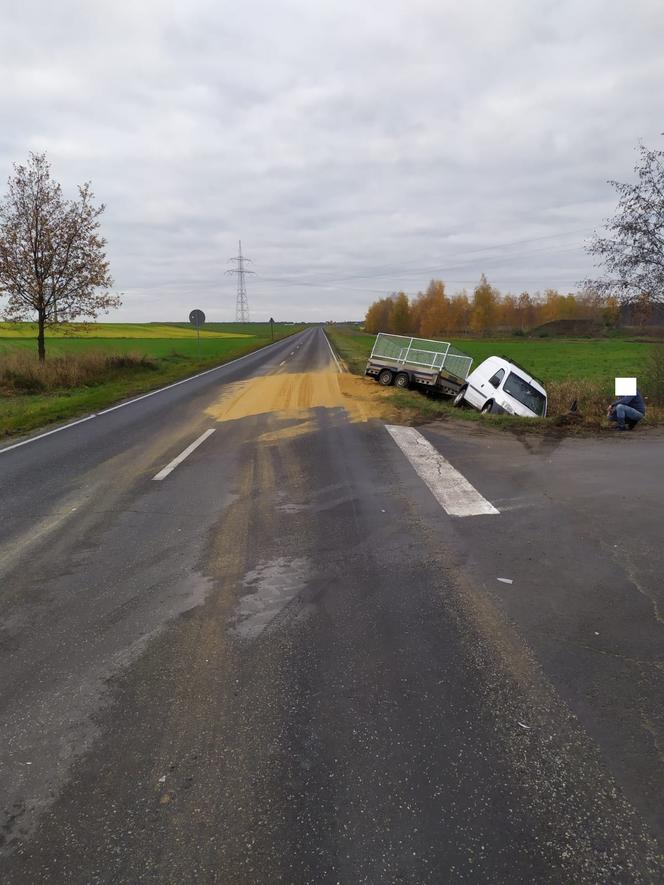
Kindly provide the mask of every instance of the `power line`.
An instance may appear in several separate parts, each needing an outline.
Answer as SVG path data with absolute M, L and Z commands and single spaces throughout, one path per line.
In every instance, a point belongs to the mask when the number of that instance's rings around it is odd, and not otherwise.
M 511 248 L 517 246 L 570 236 L 577 233 L 587 232 L 587 228 L 583 228 L 556 234 L 546 235 L 527 239 L 515 240 L 477 248 L 464 250 L 455 256 L 451 260 L 457 259 L 472 255 L 479 255 L 479 259 L 473 259 L 458 264 L 413 269 L 422 274 L 434 273 L 478 263 L 483 257 L 481 253 Z M 405 276 L 410 275 L 412 265 L 420 262 L 405 262 L 398 267 L 386 268 L 385 276 Z M 371 278 L 375 277 L 379 278 L 384 274 L 372 272 L 367 272 L 350 277 L 336 278 L 337 283 L 349 279 L 359 279 L 363 277 Z M 551 247 L 544 247 L 522 254 L 539 254 L 543 252 L 548 252 Z M 489 255 L 484 257 L 488 261 L 502 257 Z M 513 253 L 502 256 L 503 260 L 515 257 Z M 572 246 L 572 250 L 583 247 L 579 246 Z M 553 246 L 556 250 L 560 247 Z
M 554 248 L 548 247 L 523 252 L 519 255 L 485 256 L 480 259 L 485 265 L 484 269 L 487 273 L 500 272 L 500 265 L 509 264 L 517 258 L 525 258 L 551 256 L 579 252 L 579 246 L 567 246 L 562 248 L 558 247 Z M 450 279 L 447 275 L 455 271 L 471 269 L 479 264 L 479 259 L 449 265 L 423 268 L 401 269 L 383 276 L 392 281 L 405 277 L 411 279 L 417 276 L 426 276 L 432 273 L 444 274 L 448 283 L 472 283 L 478 280 L 462 280 Z M 342 288 L 341 284 L 348 280 L 362 280 L 370 275 L 359 274 L 341 278 L 321 277 L 314 279 L 306 279 L 290 277 L 260 277 L 263 281 L 283 286 L 304 286 L 334 289 Z M 383 291 L 363 287 L 359 289 L 344 284 L 343 288 L 352 291 Z M 381 279 L 382 274 L 372 274 L 371 278 L 376 280 Z
M 245 262 L 252 262 L 242 255 L 240 239 L 239 246 L 238 256 L 228 260 L 233 262 L 237 262 L 237 266 L 226 271 L 227 274 L 237 274 L 236 315 L 236 322 L 249 322 L 249 308 L 246 290 L 245 277 L 246 274 L 255 274 L 255 272 L 250 270 L 246 270 L 244 266 Z
M 458 264 L 430 267 L 417 267 L 413 266 L 420 264 L 420 260 L 411 260 L 395 265 L 383 265 L 372 268 L 366 268 L 362 272 L 339 278 L 335 276 L 320 278 L 321 283 L 334 283 L 367 278 L 380 278 L 384 276 L 405 276 L 414 273 L 422 274 L 439 272 L 477 263 L 473 260 Z M 588 233 L 588 227 L 553 234 L 543 235 L 537 237 L 508 241 L 487 246 L 463 250 L 450 258 L 451 261 L 462 259 L 470 255 L 476 255 L 480 253 L 511 248 L 517 246 L 565 237 L 580 233 Z M 278 279 L 290 279 L 296 282 L 293 278 L 279 278 L 263 277 L 263 279 L 274 281 Z M 546 246 L 544 250 L 539 249 L 534 252 L 523 254 L 533 254 L 548 251 Z M 486 256 L 487 261 L 501 256 Z M 582 248 L 580 243 L 578 249 Z M 508 258 L 513 256 L 502 256 Z

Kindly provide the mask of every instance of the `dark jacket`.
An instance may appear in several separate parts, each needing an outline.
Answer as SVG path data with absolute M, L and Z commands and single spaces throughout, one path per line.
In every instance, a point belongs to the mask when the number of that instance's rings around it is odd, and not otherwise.
M 646 408 L 644 400 L 640 392 L 637 390 L 636 395 L 632 396 L 627 396 L 621 397 L 612 404 L 612 408 L 619 404 L 623 404 L 629 406 L 644 415 L 646 412 Z

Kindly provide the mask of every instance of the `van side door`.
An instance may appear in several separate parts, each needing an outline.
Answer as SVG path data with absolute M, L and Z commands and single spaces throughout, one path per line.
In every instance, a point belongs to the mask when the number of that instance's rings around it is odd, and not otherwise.
M 468 386 L 465 395 L 465 400 L 478 409 L 481 409 L 487 397 L 485 392 L 488 378 L 495 372 L 496 366 L 495 358 L 490 357 L 485 360 L 472 371 L 467 379 Z
M 479 399 L 477 407 L 481 409 L 488 399 L 493 399 L 505 376 L 505 368 L 499 368 L 490 376 L 479 380 Z

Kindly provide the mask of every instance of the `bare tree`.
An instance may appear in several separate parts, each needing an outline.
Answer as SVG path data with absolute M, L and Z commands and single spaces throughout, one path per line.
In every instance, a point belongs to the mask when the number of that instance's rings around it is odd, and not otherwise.
M 635 167 L 636 183 L 626 184 L 615 181 L 608 182 L 618 191 L 619 198 L 616 214 L 607 222 L 604 236 L 596 234 L 586 250 L 598 258 L 598 263 L 604 266 L 607 276 L 598 280 L 586 280 L 583 285 L 594 288 L 604 295 L 614 294 L 622 303 L 647 302 L 652 304 L 664 301 L 664 151 L 653 150 L 639 145 L 639 161 Z
M 93 319 L 101 312 L 120 305 L 120 297 L 107 291 L 113 284 L 105 251 L 106 242 L 99 234 L 99 218 L 105 208 L 103 203 L 95 208 L 89 182 L 79 186 L 79 200 L 64 200 L 59 184 L 51 179 L 50 166 L 45 154 L 31 154 L 27 165 L 14 165 L 14 174 L 8 181 L 8 192 L 0 206 L 0 295 L 9 297 L 4 316 L 9 321 L 36 320 L 38 324 L 38 351 L 40 362 L 45 360 L 44 329 L 48 324 L 70 322 L 78 318 Z

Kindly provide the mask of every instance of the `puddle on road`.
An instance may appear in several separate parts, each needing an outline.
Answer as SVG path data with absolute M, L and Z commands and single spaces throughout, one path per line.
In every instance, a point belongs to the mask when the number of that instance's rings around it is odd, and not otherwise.
M 247 593 L 239 601 L 237 618 L 233 631 L 243 639 L 253 639 L 260 635 L 302 590 L 306 587 L 310 571 L 308 558 L 295 558 L 279 557 L 261 564 L 246 574 L 242 582 Z
M 319 501 L 315 500 L 302 502 L 287 502 L 277 505 L 276 510 L 279 512 L 291 515 L 306 512 L 319 513 L 332 510 L 338 507 L 346 505 L 355 500 L 355 496 L 348 494 L 344 494 Z

